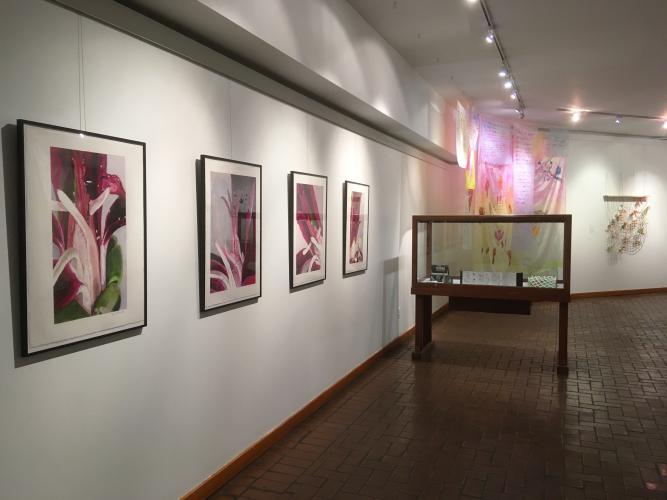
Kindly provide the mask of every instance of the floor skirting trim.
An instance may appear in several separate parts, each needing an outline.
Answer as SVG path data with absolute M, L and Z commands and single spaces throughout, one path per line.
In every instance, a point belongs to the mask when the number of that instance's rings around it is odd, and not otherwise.
M 391 341 L 347 374 L 308 403 L 302 408 L 237 456 L 190 491 L 181 497 L 181 500 L 205 500 L 275 444 L 291 430 L 322 406 L 341 390 L 376 363 L 387 353 L 410 338 L 414 333 L 414 326 Z M 432 313 L 433 319 L 441 316 L 446 312 L 448 304 L 445 304 Z
M 571 299 L 581 299 L 588 298 L 607 297 L 650 294 L 653 293 L 667 293 L 667 287 L 663 287 L 659 288 L 628 289 L 624 290 L 615 290 L 591 292 L 571 293 Z

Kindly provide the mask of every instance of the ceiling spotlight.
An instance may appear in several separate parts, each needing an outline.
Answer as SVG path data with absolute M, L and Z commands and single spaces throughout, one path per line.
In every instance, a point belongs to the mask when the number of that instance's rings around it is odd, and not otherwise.
M 510 80 L 506 80 L 508 81 L 505 81 L 503 86 L 504 86 L 505 89 L 511 89 L 512 87 L 513 86 L 511 81 Z
M 579 111 L 575 111 L 572 113 L 571 120 L 574 124 L 575 123 L 579 122 L 581 118 L 581 112 Z
M 622 116 L 620 115 L 616 115 L 615 120 L 615 124 L 620 126 L 622 122 Z
M 498 72 L 498 76 L 503 78 L 508 76 L 508 73 L 506 68 L 500 68 L 502 69 Z
M 665 120 L 662 126 L 663 129 L 667 129 L 667 120 Z
M 519 108 L 515 108 L 514 111 L 519 114 L 521 113 L 521 110 Z
M 494 42 L 494 34 L 492 30 L 489 30 L 486 35 L 485 38 L 486 43 L 490 44 Z
M 517 94 L 516 92 L 512 92 L 510 95 L 510 97 L 512 100 L 516 100 L 517 98 Z
M 477 2 L 477 0 L 467 0 L 468 5 L 469 4 L 473 4 Z

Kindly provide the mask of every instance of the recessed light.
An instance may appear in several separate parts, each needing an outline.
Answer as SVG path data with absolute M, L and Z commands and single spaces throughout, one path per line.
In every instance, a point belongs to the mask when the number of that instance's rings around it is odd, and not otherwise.
M 667 120 L 665 120 L 662 126 L 663 129 L 667 129 Z
M 581 118 L 581 112 L 579 111 L 575 111 L 572 113 L 571 120 L 574 124 L 575 123 L 579 122 Z
M 615 124 L 620 126 L 622 123 L 622 117 L 621 115 L 617 115 L 615 118 Z

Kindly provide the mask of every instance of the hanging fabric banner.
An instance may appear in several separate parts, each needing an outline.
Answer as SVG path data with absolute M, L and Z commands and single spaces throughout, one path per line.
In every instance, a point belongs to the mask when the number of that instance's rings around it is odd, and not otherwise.
M 565 212 L 565 187 L 564 183 L 568 142 L 568 136 L 566 131 L 558 130 L 540 134 L 540 140 L 536 141 L 534 148 L 535 165 L 533 214 L 556 214 Z
M 467 168 L 468 158 L 470 150 L 470 145 L 469 136 L 470 130 L 468 118 L 468 111 L 464 105 L 459 101 L 457 101 L 456 139 L 456 152 L 458 165 L 462 168 Z
M 565 212 L 565 160 L 567 153 L 568 136 L 566 131 L 542 132 L 533 127 L 510 123 L 488 117 L 480 117 L 478 121 L 478 136 L 475 148 L 473 120 L 469 120 L 471 150 L 476 149 L 477 157 L 469 153 L 467 158 L 477 160 L 473 167 L 473 182 L 466 174 L 466 188 L 469 199 L 469 212 L 484 215 L 529 214 L 556 214 Z M 556 225 L 538 224 L 496 224 L 492 225 L 474 225 L 473 238 L 475 269 L 498 271 L 521 271 L 537 274 L 562 267 L 562 227 Z
M 475 212 L 481 215 L 505 215 L 513 213 L 513 195 L 512 128 L 511 124 L 485 117 L 480 117 L 479 126 L 477 178 L 474 199 Z M 512 224 L 474 225 L 473 238 L 475 250 L 475 268 L 483 270 L 506 271 L 512 266 Z
M 476 168 L 478 157 L 479 125 L 479 114 L 473 114 L 471 119 L 469 122 L 469 149 L 467 157 L 467 163 L 465 173 L 465 177 L 467 200 L 467 205 L 468 213 L 473 213 L 473 204 L 474 192 L 476 185 Z
M 512 156 L 512 128 L 510 124 L 490 119 L 486 117 L 480 117 L 480 123 L 479 146 L 475 203 L 477 213 L 481 215 L 513 214 L 513 179 Z

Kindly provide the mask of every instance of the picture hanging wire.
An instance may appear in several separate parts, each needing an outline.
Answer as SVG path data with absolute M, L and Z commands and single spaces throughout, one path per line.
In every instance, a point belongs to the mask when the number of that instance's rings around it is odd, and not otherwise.
M 229 146 L 229 158 L 232 159 L 234 158 L 233 153 L 233 141 L 232 134 L 233 130 L 232 121 L 232 97 L 231 95 L 232 91 L 231 87 L 232 85 L 231 80 L 227 78 L 227 91 L 228 121 Z
M 310 137 L 310 115 L 307 114 L 305 115 L 306 119 L 306 171 L 310 171 L 309 170 L 308 168 L 310 164 L 309 157 L 310 153 L 309 149 Z
M 84 63 L 83 32 L 83 18 L 79 15 L 77 18 L 77 47 L 78 69 L 78 82 L 79 104 L 79 129 L 82 134 L 86 130 L 85 95 L 85 78 Z

